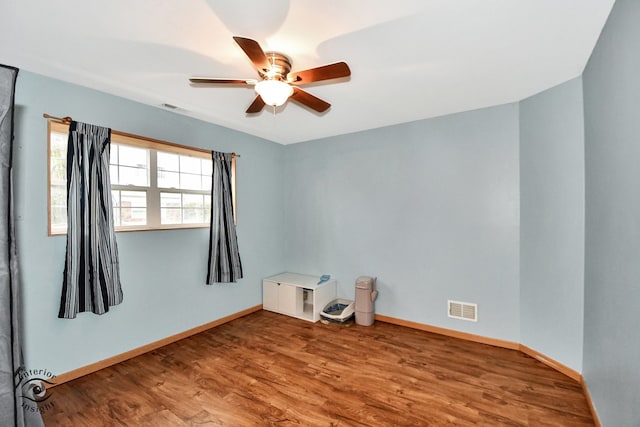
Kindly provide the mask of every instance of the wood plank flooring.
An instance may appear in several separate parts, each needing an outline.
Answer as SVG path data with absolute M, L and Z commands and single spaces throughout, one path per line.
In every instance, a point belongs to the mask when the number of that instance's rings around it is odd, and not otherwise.
M 265 311 L 260 311 L 114 366 L 54 388 L 49 401 L 54 404 L 42 414 L 47 426 L 276 426 L 594 426 L 587 403 L 578 383 L 522 353 L 379 322 L 369 327 L 314 324 Z

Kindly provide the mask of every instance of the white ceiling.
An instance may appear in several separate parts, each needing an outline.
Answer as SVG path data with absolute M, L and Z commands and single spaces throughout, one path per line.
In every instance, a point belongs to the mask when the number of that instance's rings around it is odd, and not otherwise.
M 581 74 L 615 0 L 233 0 L 112 0 L 102 1 L 0 0 L 3 23 L 0 27 L 0 62 L 156 106 L 166 103 L 181 107 L 177 112 L 284 144 L 293 143 L 517 101 Z M 303 87 L 333 105 L 326 113 L 318 114 L 289 101 L 275 115 L 269 107 L 257 116 L 243 113 L 255 97 L 252 87 L 194 88 L 187 81 L 192 74 L 224 78 L 258 78 L 251 63 L 231 37 L 237 35 L 257 40 L 265 50 L 280 51 L 293 59 L 293 72 L 343 60 L 350 65 L 352 77 Z M 64 110 L 49 114 L 72 114 Z

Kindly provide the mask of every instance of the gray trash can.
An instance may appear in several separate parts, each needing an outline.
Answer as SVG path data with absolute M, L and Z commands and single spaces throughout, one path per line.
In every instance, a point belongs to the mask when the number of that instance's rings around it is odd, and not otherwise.
M 378 293 L 375 289 L 375 278 L 367 276 L 361 276 L 356 280 L 355 295 L 355 318 L 356 324 L 366 326 L 372 325 L 374 322 L 374 302 Z

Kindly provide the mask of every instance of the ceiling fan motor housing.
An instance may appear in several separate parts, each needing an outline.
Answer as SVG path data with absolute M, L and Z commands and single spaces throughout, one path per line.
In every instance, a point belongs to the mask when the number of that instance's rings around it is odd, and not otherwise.
M 286 81 L 287 76 L 291 70 L 291 62 L 290 58 L 285 55 L 278 52 L 264 52 L 271 66 L 269 70 L 263 69 L 258 70 L 259 75 L 264 79 L 273 79 L 277 80 Z

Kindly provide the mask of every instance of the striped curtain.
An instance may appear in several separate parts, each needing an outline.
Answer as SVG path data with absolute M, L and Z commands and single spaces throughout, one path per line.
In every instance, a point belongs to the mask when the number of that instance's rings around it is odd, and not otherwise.
M 238 248 L 233 208 L 231 178 L 232 154 L 212 151 L 213 166 L 211 200 L 211 214 L 208 270 L 206 284 L 235 282 L 243 277 L 242 267 Z
M 23 388 L 24 383 L 18 374 L 24 370 L 22 354 L 22 341 L 23 336 L 22 319 L 21 281 L 19 275 L 19 263 L 17 258 L 14 207 L 13 181 L 14 127 L 15 87 L 19 69 L 0 64 L 0 274 L 0 426 L 27 427 L 42 427 L 43 423 L 36 405 L 32 399 L 33 395 L 26 392 Z M 25 193 L 21 197 L 28 197 Z
M 77 122 L 72 122 L 69 129 L 67 156 L 67 219 L 67 242 L 63 286 L 58 318 L 75 318 L 77 313 L 90 311 L 96 314 L 102 314 L 109 311 L 109 307 L 121 303 L 123 298 L 120 281 L 117 245 L 115 237 L 109 169 L 111 129 Z

